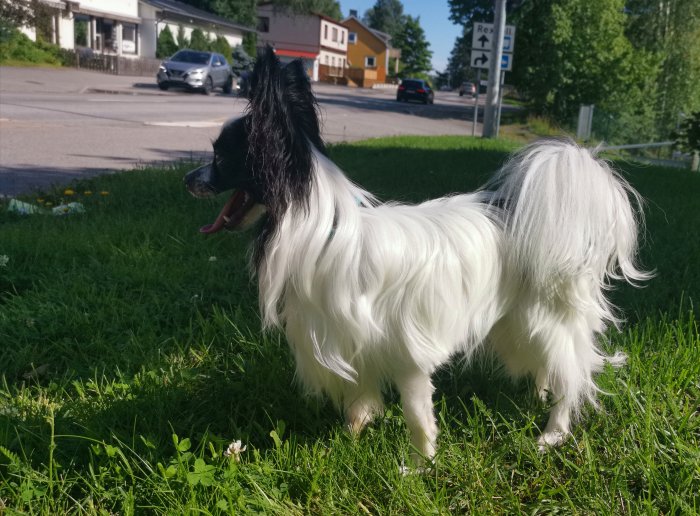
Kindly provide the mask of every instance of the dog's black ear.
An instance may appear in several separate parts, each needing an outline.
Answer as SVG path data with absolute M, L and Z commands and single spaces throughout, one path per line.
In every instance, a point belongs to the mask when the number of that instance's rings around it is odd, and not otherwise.
M 286 100 L 300 129 L 318 150 L 325 154 L 325 147 L 321 137 L 318 112 L 318 105 L 312 90 L 311 83 L 301 60 L 297 59 L 286 65 L 283 70 L 283 77 Z
M 310 190 L 312 169 L 314 165 L 313 146 L 324 152 L 324 147 L 320 135 L 316 102 L 308 79 L 299 61 L 282 68 L 273 50 L 268 46 L 258 57 L 251 79 L 249 111 L 248 157 L 253 173 L 263 185 L 264 202 L 272 219 L 280 219 L 290 205 L 294 208 L 307 208 Z
M 272 85 L 274 81 L 279 80 L 280 63 L 272 47 L 268 45 L 259 52 L 253 71 L 250 77 L 250 94 L 249 96 L 251 103 L 262 100 L 261 98 L 256 99 L 256 94 L 263 94 Z

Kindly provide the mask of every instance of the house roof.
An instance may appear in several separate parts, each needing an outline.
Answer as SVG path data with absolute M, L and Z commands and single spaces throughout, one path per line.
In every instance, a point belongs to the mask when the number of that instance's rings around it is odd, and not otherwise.
M 175 19 L 190 19 L 217 25 L 232 29 L 237 29 L 244 32 L 257 32 L 254 28 L 239 24 L 228 19 L 196 8 L 184 3 L 174 0 L 138 0 L 158 9 L 167 17 L 171 17 Z
M 371 35 L 382 42 L 387 48 L 392 48 L 390 41 L 391 37 L 390 35 L 378 30 L 371 28 L 365 24 L 355 16 L 352 15 L 342 21 L 343 24 L 351 20 L 357 23 L 367 31 Z

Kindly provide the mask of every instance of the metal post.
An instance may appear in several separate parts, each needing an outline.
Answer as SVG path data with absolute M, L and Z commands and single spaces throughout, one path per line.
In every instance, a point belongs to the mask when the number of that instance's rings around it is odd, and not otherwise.
M 495 136 L 495 120 L 500 87 L 500 72 L 503 50 L 503 37 L 505 32 L 506 12 L 506 0 L 494 0 L 494 31 L 491 54 L 492 60 L 489 67 L 489 72 L 487 96 L 484 113 L 484 118 L 482 136 L 488 138 Z
M 478 104 L 480 88 L 481 78 L 481 68 L 477 69 L 476 89 L 476 93 L 474 101 L 474 112 L 473 119 L 472 136 L 476 136 L 476 129 L 478 118 L 479 105 Z
M 496 118 L 495 123 L 496 126 L 495 131 L 495 136 L 498 137 L 499 135 L 500 127 L 501 113 L 503 94 L 504 79 L 505 75 L 505 71 L 500 71 L 500 80 L 499 97 L 498 101 Z

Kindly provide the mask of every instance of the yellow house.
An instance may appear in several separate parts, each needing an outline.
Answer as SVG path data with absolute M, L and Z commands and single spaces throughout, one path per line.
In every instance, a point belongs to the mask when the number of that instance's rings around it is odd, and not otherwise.
M 380 31 L 372 29 L 359 20 L 354 13 L 340 23 L 348 29 L 348 42 L 347 49 L 348 79 L 358 86 L 368 88 L 377 83 L 386 83 L 390 57 L 395 59 L 395 71 L 398 71 L 398 60 L 400 56 L 400 50 L 392 48 L 390 41 L 392 37 Z

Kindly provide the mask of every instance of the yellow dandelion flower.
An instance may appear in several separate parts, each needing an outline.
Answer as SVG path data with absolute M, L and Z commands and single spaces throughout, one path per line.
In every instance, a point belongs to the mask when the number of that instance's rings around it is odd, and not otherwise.
M 43 204 L 45 201 L 45 199 L 41 198 L 37 198 L 37 203 L 39 204 Z
M 71 189 L 67 189 L 62 193 L 67 196 L 71 196 L 75 194 L 75 191 Z
M 82 193 L 86 196 L 89 196 L 93 194 L 93 192 L 89 190 L 87 190 Z
M 101 190 L 100 195 L 105 196 L 109 195 L 109 192 L 107 191 L 102 191 Z

